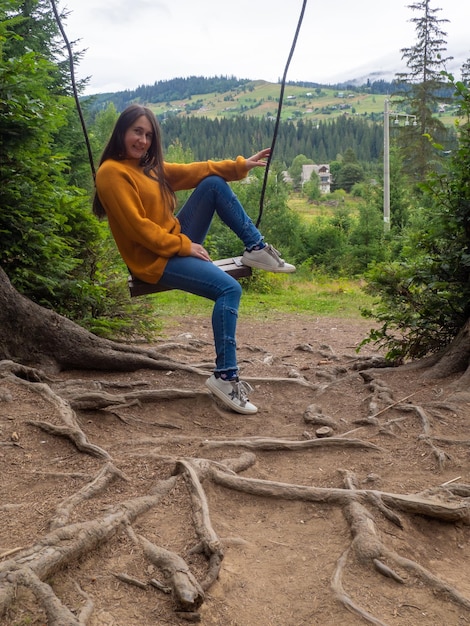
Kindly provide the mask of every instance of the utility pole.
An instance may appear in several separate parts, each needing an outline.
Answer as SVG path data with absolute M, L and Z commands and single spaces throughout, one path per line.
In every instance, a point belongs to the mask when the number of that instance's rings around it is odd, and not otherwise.
M 384 181 L 383 194 L 384 194 L 383 201 L 383 210 L 384 232 L 387 233 L 390 231 L 390 148 L 389 144 L 390 138 L 389 121 L 390 115 L 388 98 L 385 98 L 384 105 L 384 148 L 383 165 L 384 169 L 383 174 Z
M 384 178 L 383 201 L 383 211 L 384 233 L 390 232 L 390 115 L 395 116 L 394 125 L 400 125 L 400 116 L 405 118 L 404 126 L 409 126 L 411 118 L 413 126 L 417 126 L 417 120 L 416 115 L 391 111 L 389 107 L 390 102 L 388 98 L 385 98 L 384 103 L 384 145 L 383 166 Z

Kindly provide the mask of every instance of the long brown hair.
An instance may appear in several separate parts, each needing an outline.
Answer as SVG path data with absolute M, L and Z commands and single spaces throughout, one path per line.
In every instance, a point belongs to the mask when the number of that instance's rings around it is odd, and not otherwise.
M 145 116 L 152 126 L 152 142 L 147 152 L 141 160 L 140 164 L 144 169 L 144 173 L 157 181 L 161 188 L 162 194 L 168 197 L 174 209 L 176 202 L 175 196 L 165 177 L 163 163 L 163 156 L 160 127 L 153 112 L 149 108 L 136 104 L 127 107 L 120 115 L 114 127 L 113 131 L 101 157 L 100 165 L 108 159 L 121 160 L 125 159 L 125 145 L 124 140 L 127 130 L 140 116 Z M 106 216 L 105 210 L 95 190 L 93 202 L 93 212 L 100 220 Z

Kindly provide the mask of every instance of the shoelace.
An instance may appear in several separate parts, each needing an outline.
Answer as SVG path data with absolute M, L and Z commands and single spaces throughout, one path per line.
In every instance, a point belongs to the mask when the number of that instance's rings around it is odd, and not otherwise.
M 284 265 L 285 261 L 281 258 L 280 253 L 279 251 L 274 248 L 271 244 L 266 244 L 265 248 L 270 255 L 281 265 Z
M 230 394 L 233 400 L 236 397 L 239 401 L 243 407 L 248 401 L 248 394 L 254 390 L 246 381 L 230 381 L 234 390 Z

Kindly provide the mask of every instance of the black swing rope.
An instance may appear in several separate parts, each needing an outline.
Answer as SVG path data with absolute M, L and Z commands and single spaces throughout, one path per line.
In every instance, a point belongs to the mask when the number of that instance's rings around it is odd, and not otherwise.
M 302 6 L 295 34 L 286 65 L 281 83 L 281 87 L 276 119 L 272 141 L 270 149 L 270 154 L 267 160 L 261 192 L 259 208 L 259 214 L 257 219 L 256 226 L 258 227 L 261 221 L 264 207 L 264 200 L 269 172 L 269 168 L 271 163 L 277 138 L 281 115 L 282 106 L 287 74 L 292 57 L 294 52 L 307 4 L 307 0 L 303 0 Z M 64 29 L 62 23 L 56 4 L 55 0 L 50 1 L 58 27 L 63 38 L 68 52 L 71 79 L 72 89 L 84 136 L 88 154 L 93 180 L 95 180 L 96 174 L 93 157 L 86 126 L 79 98 L 78 91 L 76 84 L 73 53 L 71 46 Z
M 56 4 L 55 0 L 50 0 L 56 22 L 64 40 L 68 52 L 71 81 L 74 97 L 82 128 L 87 149 L 93 180 L 95 180 L 96 174 L 93 157 L 86 126 L 80 102 L 75 77 L 73 52 L 71 46 L 64 29 L 62 23 Z
M 269 173 L 269 169 L 272 159 L 276 142 L 280 122 L 282 106 L 287 74 L 289 67 L 295 48 L 303 19 L 307 2 L 307 0 L 303 0 L 303 2 L 299 18 L 295 34 L 284 72 L 282 80 L 276 119 L 270 153 L 266 165 L 260 199 L 259 209 L 259 213 L 256 224 L 257 228 L 261 222 L 264 206 L 264 200 Z

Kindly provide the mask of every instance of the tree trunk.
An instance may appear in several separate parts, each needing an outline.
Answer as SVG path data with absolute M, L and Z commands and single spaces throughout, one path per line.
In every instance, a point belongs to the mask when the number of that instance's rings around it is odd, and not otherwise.
M 180 364 L 151 350 L 145 350 L 120 344 L 98 337 L 64 317 L 31 301 L 15 290 L 4 271 L 0 267 L 0 360 L 10 360 L 26 365 L 38 367 L 52 373 L 67 369 L 125 371 L 134 371 L 141 368 L 158 369 L 195 369 Z
M 442 353 L 427 373 L 427 377 L 432 378 L 445 378 L 454 374 L 466 372 L 463 377 L 468 376 L 468 371 L 470 360 L 470 317 L 452 342 L 444 349 Z

